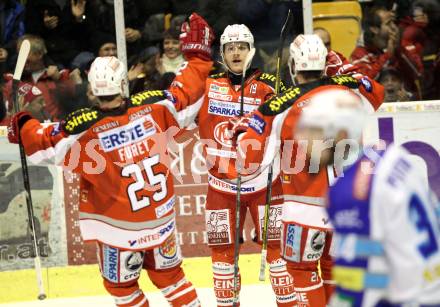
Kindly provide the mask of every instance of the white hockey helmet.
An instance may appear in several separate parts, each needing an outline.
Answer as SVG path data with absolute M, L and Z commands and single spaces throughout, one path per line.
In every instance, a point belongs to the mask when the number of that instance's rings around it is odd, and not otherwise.
M 111 56 L 112 57 L 97 57 L 93 62 L 90 68 L 88 75 L 88 80 L 91 86 L 92 91 L 94 96 L 107 96 L 119 94 L 122 94 L 123 89 L 122 82 L 124 80 L 126 71 L 123 63 L 115 57 Z
M 249 48 L 250 50 L 254 49 L 254 38 L 251 32 L 247 26 L 243 24 L 234 24 L 232 25 L 228 25 L 225 29 L 220 38 L 220 51 L 222 58 L 223 63 L 226 68 L 230 70 L 225 61 L 224 56 L 224 45 L 228 43 L 235 42 L 244 42 L 249 44 Z M 248 65 L 245 69 L 249 68 L 252 59 L 249 59 Z
M 324 132 L 324 136 L 327 140 L 336 138 L 339 132 L 343 130 L 347 132 L 348 138 L 358 141 L 361 139 L 363 129 L 366 119 L 367 112 L 364 107 L 360 96 L 353 91 L 348 89 L 332 89 L 325 90 L 313 96 L 303 109 L 298 124 L 298 128 L 321 128 Z
M 295 66 L 295 72 L 300 71 L 324 71 L 326 63 L 326 57 L 328 52 L 320 37 L 315 34 L 301 34 L 296 37 L 294 41 L 290 44 L 289 53 L 289 62 L 291 65 L 293 60 Z

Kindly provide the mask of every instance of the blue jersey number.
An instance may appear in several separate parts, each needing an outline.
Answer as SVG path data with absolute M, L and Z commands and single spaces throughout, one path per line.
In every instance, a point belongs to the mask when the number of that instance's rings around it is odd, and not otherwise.
M 412 221 L 415 225 L 418 231 L 425 234 L 425 239 L 418 246 L 419 252 L 426 258 L 428 258 L 434 253 L 438 250 L 438 246 L 434 231 L 427 212 L 425 207 L 419 198 L 414 194 L 411 199 L 409 208 L 410 212 L 410 217 Z

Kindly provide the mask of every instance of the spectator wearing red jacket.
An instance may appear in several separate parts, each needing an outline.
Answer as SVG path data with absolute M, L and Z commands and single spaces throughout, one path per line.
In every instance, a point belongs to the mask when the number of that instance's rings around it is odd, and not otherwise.
M 17 40 L 17 50 L 19 50 L 21 43 L 26 39 L 31 43 L 31 49 L 23 71 L 22 82 L 32 85 L 38 89 L 44 99 L 44 109 L 49 114 L 49 118 L 53 120 L 57 120 L 62 112 L 62 109 L 57 99 L 59 86 L 62 84 L 64 89 L 73 91 L 74 85 L 69 78 L 69 70 L 63 70 L 59 71 L 55 65 L 50 65 L 46 56 L 47 51 L 44 40 L 38 36 L 30 35 L 24 35 Z M 4 96 L 8 111 L 12 111 L 12 99 L 11 95 L 12 83 L 12 75 L 9 74 L 4 77 L 7 81 L 4 90 Z
M 435 60 L 438 55 L 440 48 L 440 38 L 438 34 L 438 23 L 440 12 L 440 5 L 434 0 L 418 0 L 413 3 L 412 10 L 412 17 L 408 16 L 402 20 L 400 26 L 403 28 L 402 33 L 402 38 L 400 44 L 402 52 L 402 56 L 410 68 L 414 79 L 418 79 L 422 82 L 420 90 L 422 98 L 427 99 L 435 99 L 439 98 L 432 94 L 433 90 L 436 86 L 433 76 L 435 76 Z
M 398 29 L 394 21 L 394 13 L 382 7 L 373 7 L 363 20 L 363 45 L 358 45 L 352 53 L 351 58 L 352 64 L 358 66 L 358 72 L 369 77 L 374 79 L 379 77 L 380 72 L 385 68 L 390 67 L 397 67 L 398 64 L 396 56 L 396 51 L 399 44 L 399 34 Z

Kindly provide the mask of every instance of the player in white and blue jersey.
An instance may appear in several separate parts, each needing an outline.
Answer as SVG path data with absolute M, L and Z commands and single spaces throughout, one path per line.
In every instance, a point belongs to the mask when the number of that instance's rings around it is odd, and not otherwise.
M 396 145 L 391 145 L 385 150 L 364 149 L 355 163 L 344 170 L 343 174 L 330 189 L 328 199 L 328 214 L 333 227 L 336 239 L 333 248 L 334 260 L 333 277 L 337 284 L 337 290 L 331 301 L 331 307 L 387 307 L 440 306 L 440 213 L 438 201 L 430 189 L 423 170 L 416 165 L 407 151 Z M 346 144 L 350 143 L 353 150 L 353 141 L 360 141 L 365 116 L 358 97 L 346 91 L 332 91 L 313 98 L 303 110 L 299 124 L 297 140 L 315 141 L 315 145 L 324 142 L 330 146 L 308 146 L 307 155 L 312 156 L 313 150 L 322 149 L 322 155 L 315 155 L 321 166 L 334 164 L 338 170 L 338 165 L 347 160 Z M 356 154 L 351 150 L 348 155 Z

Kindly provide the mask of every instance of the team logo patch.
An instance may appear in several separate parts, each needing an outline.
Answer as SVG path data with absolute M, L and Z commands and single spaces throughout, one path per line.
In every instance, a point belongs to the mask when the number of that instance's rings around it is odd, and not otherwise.
M 228 122 L 222 122 L 218 124 L 217 124 L 214 129 L 214 138 L 218 143 L 224 147 L 228 148 L 232 148 L 232 141 L 229 137 L 229 135 Z
M 119 276 L 121 282 L 126 282 L 135 279 L 139 278 L 143 263 L 144 259 L 144 254 L 145 253 L 141 252 L 124 251 L 120 253 L 121 261 L 121 267 L 120 278 Z
M 175 235 L 170 235 L 160 246 L 154 249 L 155 269 L 165 269 L 169 268 L 174 267 L 179 264 L 182 260 L 181 252 Z
M 232 243 L 231 236 L 230 222 L 229 215 L 229 210 L 224 209 L 222 210 L 206 210 L 205 214 L 207 235 L 208 237 L 208 244 L 211 245 L 229 244 Z
M 305 261 L 316 261 L 320 259 L 323 253 L 323 250 L 325 245 L 326 233 L 323 231 L 318 230 L 314 229 L 309 229 L 308 232 L 307 241 L 305 246 L 303 255 L 302 260 Z
M 177 252 L 177 245 L 174 236 L 170 236 L 169 238 L 165 240 L 164 244 L 162 244 L 159 248 L 159 254 L 165 258 L 167 259 L 171 259 L 174 258 Z
M 103 258 L 102 273 L 103 277 L 110 281 L 110 282 L 114 282 L 116 283 L 118 282 L 119 272 L 119 252 L 117 248 L 109 247 L 111 246 L 104 245 L 103 248 Z
M 267 236 L 268 240 L 280 240 L 281 227 L 282 223 L 281 221 L 282 211 L 282 205 L 273 205 L 275 206 L 270 206 L 269 211 L 269 219 L 268 223 Z M 260 240 L 262 240 L 263 229 L 264 225 L 264 216 L 265 206 L 258 206 L 258 210 L 260 225 Z
M 263 133 L 266 124 L 262 118 L 255 114 L 254 114 L 249 123 L 249 127 L 259 134 L 261 135 Z
M 372 90 L 372 85 L 371 83 L 367 78 L 363 77 L 364 78 L 360 78 L 362 79 L 360 80 L 362 84 L 366 90 L 366 91 L 370 93 Z
M 143 261 L 143 257 L 142 253 L 138 252 L 134 252 L 128 256 L 125 262 L 125 264 L 126 268 L 130 271 L 137 271 L 142 265 Z
M 18 88 L 18 95 L 23 96 L 24 96 L 32 89 L 32 85 L 30 84 L 26 83 L 24 84 Z

